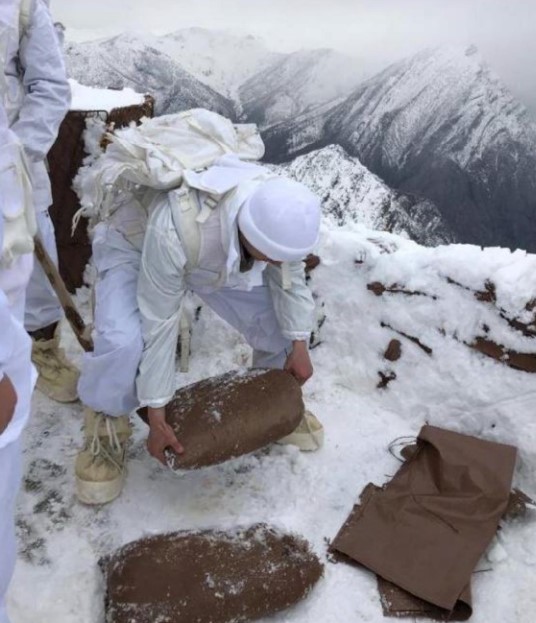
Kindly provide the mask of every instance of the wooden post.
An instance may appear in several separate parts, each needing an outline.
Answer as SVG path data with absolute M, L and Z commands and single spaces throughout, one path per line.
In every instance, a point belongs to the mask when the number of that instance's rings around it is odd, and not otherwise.
M 35 255 L 42 267 L 63 308 L 66 318 L 82 348 L 87 352 L 93 350 L 93 345 L 90 327 L 87 326 L 76 308 L 71 296 L 66 287 L 55 265 L 45 249 L 40 238 L 37 235 L 34 239 L 35 247 Z

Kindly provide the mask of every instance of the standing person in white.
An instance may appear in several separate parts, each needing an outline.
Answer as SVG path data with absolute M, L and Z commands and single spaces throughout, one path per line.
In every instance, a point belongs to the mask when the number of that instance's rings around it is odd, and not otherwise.
M 57 136 L 60 125 L 70 105 L 70 91 L 60 46 L 47 4 L 44 0 L 1 0 L 1 18 L 6 40 L 2 51 L 5 85 L 4 101 L 10 127 L 23 144 L 30 166 L 34 194 L 33 199 L 40 236 L 49 254 L 57 264 L 57 252 L 53 225 L 47 210 L 52 202 L 50 182 L 46 166 L 46 157 Z M 32 357 L 39 373 L 37 387 L 54 400 L 69 403 L 77 399 L 78 371 L 66 358 L 59 344 L 58 324 L 63 314 L 58 300 L 39 264 L 35 262 L 26 298 L 25 328 L 33 338 Z
M 13 133 L 9 131 L 5 112 L 0 99 L 0 623 L 9 623 L 5 601 L 6 592 L 12 575 L 16 557 L 15 526 L 14 517 L 16 496 L 20 486 L 21 476 L 21 448 L 20 437 L 30 413 L 30 403 L 35 377 L 31 359 L 31 341 L 23 326 L 25 292 L 32 268 L 32 240 L 35 233 L 35 222 L 29 178 L 22 147 Z

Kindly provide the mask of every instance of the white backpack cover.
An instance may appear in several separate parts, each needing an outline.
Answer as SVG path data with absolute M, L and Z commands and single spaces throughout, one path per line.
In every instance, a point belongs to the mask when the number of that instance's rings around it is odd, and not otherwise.
M 75 218 L 74 226 L 80 215 L 88 217 L 94 222 L 107 219 L 121 203 L 122 196 L 127 192 L 142 196 L 149 189 L 165 191 L 189 186 L 189 182 L 195 179 L 195 173 L 206 169 L 222 156 L 231 154 L 242 160 L 249 161 L 259 160 L 264 154 L 264 145 L 255 124 L 234 124 L 223 116 L 205 109 L 198 108 L 176 114 L 142 120 L 141 126 L 132 125 L 107 136 L 111 142 L 104 153 L 81 168 L 73 184 L 80 199 L 81 209 Z M 232 188 L 222 188 L 220 192 L 227 192 Z

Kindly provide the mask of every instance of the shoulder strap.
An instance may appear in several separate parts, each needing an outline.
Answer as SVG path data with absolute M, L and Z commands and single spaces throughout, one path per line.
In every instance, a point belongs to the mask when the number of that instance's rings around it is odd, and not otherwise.
M 31 17 L 32 7 L 35 0 L 20 0 L 19 25 L 19 37 L 22 38 L 29 28 Z

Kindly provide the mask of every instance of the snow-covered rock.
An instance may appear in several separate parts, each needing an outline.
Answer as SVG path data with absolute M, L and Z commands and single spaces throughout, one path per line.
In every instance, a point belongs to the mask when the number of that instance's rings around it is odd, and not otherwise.
M 439 212 L 432 202 L 417 196 L 402 193 L 391 189 L 359 162 L 357 158 L 350 157 L 341 146 L 332 145 L 297 158 L 289 164 L 276 166 L 277 170 L 306 185 L 322 199 L 323 214 L 339 226 L 349 222 L 359 223 L 373 229 L 384 230 L 404 235 L 422 244 L 435 245 L 454 241 L 452 234 L 444 222 Z

